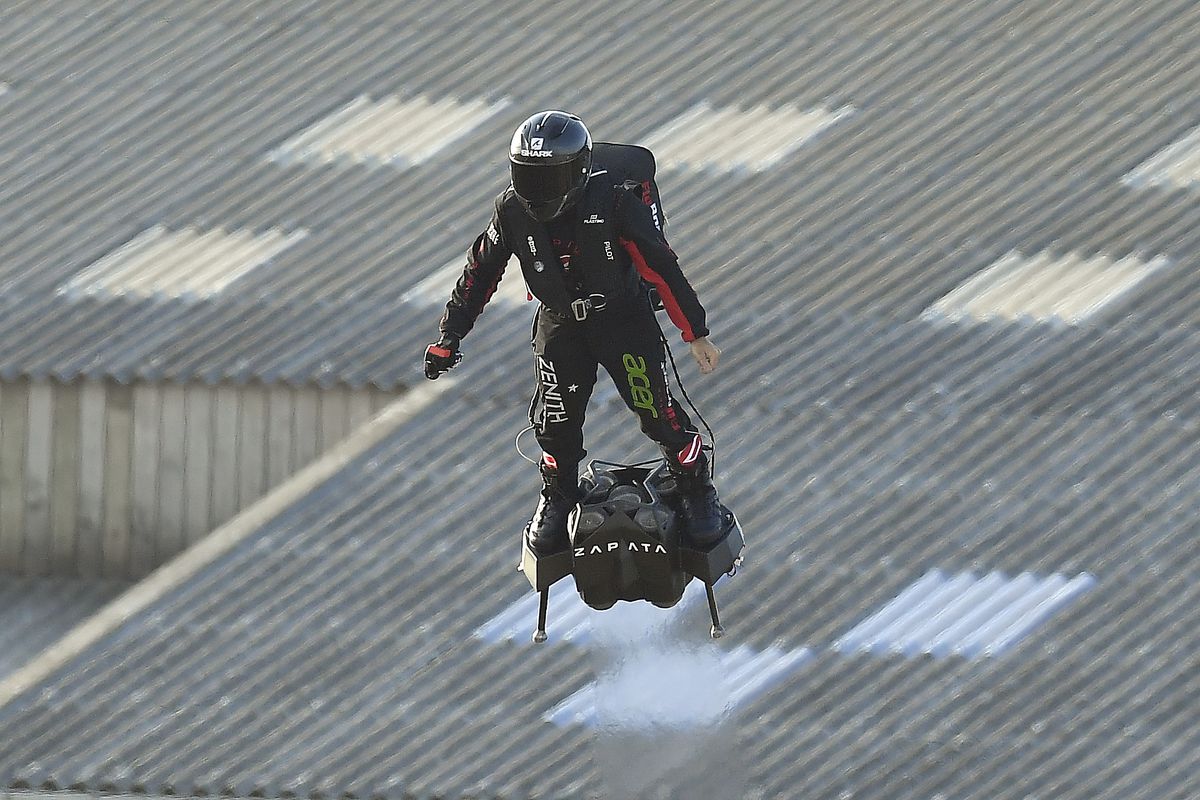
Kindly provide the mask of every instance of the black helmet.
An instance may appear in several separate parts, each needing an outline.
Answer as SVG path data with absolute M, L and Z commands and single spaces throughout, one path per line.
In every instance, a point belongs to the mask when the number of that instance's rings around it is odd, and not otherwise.
M 514 191 L 525 210 L 537 220 L 547 221 L 556 217 L 579 199 L 590 175 L 592 156 L 592 141 L 590 133 L 578 117 L 561 111 L 537 112 L 518 127 L 511 140 L 509 157 Z

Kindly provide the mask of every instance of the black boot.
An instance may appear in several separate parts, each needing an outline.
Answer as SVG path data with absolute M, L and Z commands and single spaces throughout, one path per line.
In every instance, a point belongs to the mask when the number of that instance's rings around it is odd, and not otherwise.
M 527 531 L 527 536 L 530 547 L 537 556 L 545 556 L 565 550 L 569 547 L 568 516 L 577 503 L 577 478 L 573 478 L 570 470 L 562 470 L 542 463 L 541 470 L 543 484 L 537 507 Z
M 675 482 L 688 537 L 694 544 L 705 546 L 714 543 L 720 539 L 726 528 L 725 515 L 712 482 L 707 458 L 701 453 L 689 470 L 672 459 L 668 459 L 668 466 Z

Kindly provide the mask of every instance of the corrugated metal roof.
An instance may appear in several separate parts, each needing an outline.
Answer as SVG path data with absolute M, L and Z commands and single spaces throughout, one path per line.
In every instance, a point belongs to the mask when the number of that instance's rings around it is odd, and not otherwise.
M 1190 188 L 1200 180 L 1200 128 L 1197 128 L 1179 140 L 1169 145 L 1154 155 L 1123 177 L 1123 181 L 1136 188 L 1142 188 L 1154 185 L 1163 185 Z
M 521 49 L 523 12 L 508 6 L 424 13 L 393 3 L 374 10 L 229 4 L 214 12 L 193 4 L 100 5 L 89 20 L 33 5 L 10 11 L 2 74 L 19 87 L 0 126 L 2 245 L 0 286 L 46 323 L 36 328 L 0 322 L 4 373 L 69 374 L 78 309 L 48 292 L 155 224 L 174 230 L 309 230 L 310 238 L 236 282 L 219 310 L 180 319 L 167 297 L 157 314 L 175 334 L 161 349 L 122 341 L 92 358 L 92 370 L 126 380 L 161 369 L 186 380 L 256 375 L 262 351 L 278 347 L 277 322 L 286 321 L 300 342 L 319 341 L 328 321 L 308 312 L 313 303 L 337 306 L 341 318 L 380 318 L 478 233 L 491 195 L 504 183 L 503 149 L 511 129 L 530 109 L 571 99 L 598 135 L 652 142 L 694 109 L 858 109 L 762 173 L 733 176 L 667 166 L 662 177 L 676 245 L 707 294 L 774 290 L 799 314 L 844 309 L 911 316 L 1010 251 L 1185 259 L 1195 208 L 1164 192 L 1136 193 L 1118 180 L 1145 159 L 1188 133 L 1189 71 L 1169 58 L 1174 45 L 1160 21 L 1187 30 L 1186 12 L 1166 2 L 1129 17 L 1119 5 L 1091 15 L 1066 7 L 1020 14 L 999 7 L 907 8 L 881 14 L 852 6 L 831 8 L 827 23 L 783 2 L 721 11 L 674 3 L 665 27 L 657 11 L 627 2 L 548 29 L 545 48 Z M 448 150 L 402 170 L 272 163 L 269 154 L 359 97 L 433 103 L 466 96 L 503 111 L 481 115 Z M 197 373 L 196 356 L 225 331 L 220 319 L 231 301 L 272 304 L 269 320 L 242 327 L 237 342 Z M 372 379 L 396 387 L 415 375 L 409 343 L 397 343 Z M 312 381 L 307 347 L 275 356 L 269 380 Z M 324 380 L 361 381 L 362 363 L 329 347 Z M 499 68 L 494 55 L 464 57 L 450 42 L 474 36 L 512 54 Z M 109 327 L 124 326 L 128 305 L 117 301 L 87 308 Z M 696 35 L 623 37 L 623 31 L 666 28 Z M 432 331 L 437 315 L 410 308 L 411 323 Z M 1103 40 L 1104 45 L 1061 51 L 1060 30 L 1073 42 Z M 1175 296 L 1167 305 L 1192 314 Z M 628 60 L 606 58 L 618 46 Z
M 429 160 L 508 104 L 505 100 L 490 105 L 481 101 L 416 97 L 410 100 L 388 97 L 377 101 L 367 96 L 359 96 L 346 106 L 294 136 L 269 154 L 270 159 L 286 164 L 295 161 L 319 164 L 344 160 L 352 163 L 400 168 Z
M 36 578 L 0 575 L 0 678 L 13 672 L 63 635 L 73 626 L 114 598 L 129 585 L 120 582 L 78 579 Z
M 883 655 L 932 656 L 994 657 L 1020 642 L 1081 594 L 1095 585 L 1095 579 L 1087 572 L 1070 578 L 1056 574 L 1043 577 L 1025 573 L 1010 579 L 995 571 L 981 578 L 970 572 L 949 576 L 935 569 L 922 576 L 876 613 L 861 622 L 833 644 L 834 649 L 844 653 L 868 652 Z
M 229 285 L 254 268 L 275 257 L 307 236 L 307 231 L 299 230 L 288 233 L 274 229 L 255 234 L 244 231 L 199 231 L 191 228 L 178 231 L 170 231 L 157 224 L 87 267 L 58 289 L 58 293 L 71 297 L 96 294 L 177 297 L 188 299 L 206 298 L 221 294 Z
M 600 138 L 647 141 L 693 107 L 855 110 L 763 172 L 714 173 L 667 166 L 660 171 L 672 241 L 706 302 L 725 365 L 689 387 L 718 433 L 718 484 L 748 533 L 747 567 L 720 592 L 728 638 L 706 643 L 704 608 L 683 609 L 675 647 L 719 654 L 806 654 L 782 680 L 702 731 L 676 730 L 651 748 L 643 731 L 554 725 L 545 716 L 597 681 L 607 664 L 591 645 L 533 646 L 473 634 L 529 591 L 515 567 L 517 533 L 532 507 L 537 478 L 510 451 L 530 390 L 526 305 L 490 309 L 468 341 L 458 387 L 316 492 L 0 712 L 0 752 L 0 782 L 182 793 L 570 797 L 662 790 L 664 796 L 741 781 L 750 797 L 1187 798 L 1200 771 L 1194 521 L 1200 512 L 1199 418 L 1200 207 L 1191 189 L 1121 179 L 1196 129 L 1200 9 L 1182 0 L 1101 3 L 917 2 L 886 9 L 871 2 L 612 4 L 550 18 L 530 4 L 151 3 L 15 4 L 0 12 L 0 79 L 10 83 L 0 136 L 0 374 L 411 383 L 437 317 L 427 302 L 402 299 L 478 234 L 504 176 L 503 150 L 512 127 L 534 108 L 569 105 Z M 835 644 L 935 569 L 947 575 L 1091 576 L 1096 583 L 990 659 L 841 653 Z M 309 236 L 231 285 L 232 301 L 52 299 L 54 288 L 155 224 L 170 230 L 309 230 Z M 269 152 L 358 97 L 511 99 L 448 152 L 404 169 L 273 164 Z M 1077 326 L 1024 318 L 946 325 L 921 313 L 1010 253 L 1117 263 L 1165 263 Z M 597 392 L 587 434 L 596 457 L 653 456 L 612 392 Z
M 1005 256 L 940 299 L 924 312 L 925 318 L 986 319 L 994 316 L 1010 318 L 1028 317 L 1039 320 L 1058 320 L 1069 323 L 1082 322 L 1118 300 L 1157 270 L 1169 266 L 1168 259 L 1160 256 L 1148 262 L 1132 257 L 1115 260 L 1104 256 L 1087 259 L 1071 254 L 1056 258 L 1037 256 L 1030 258 L 1014 253 Z
M 1137 725 L 1140 746 L 1192 737 L 1186 654 L 1197 643 L 1186 618 L 1197 597 L 1190 571 L 1191 535 L 1178 527 L 1193 518 L 1199 472 L 1190 460 L 1194 437 L 1172 422 L 1010 414 L 964 424 L 928 412 L 792 411 L 721 405 L 719 392 L 705 403 L 731 442 L 718 456 L 721 487 L 752 538 L 746 568 L 721 591 L 731 647 L 815 653 L 794 675 L 736 714 L 736 737 L 747 744 L 747 778 L 771 796 L 791 796 L 794 787 L 828 797 L 844 786 L 870 796 L 888 796 L 917 775 L 930 792 L 953 794 L 961 773 L 1021 775 L 1052 786 L 1077 758 L 1146 775 L 1164 767 L 1164 758 L 1124 759 L 1132 741 L 1111 720 Z M 592 682 L 597 666 L 589 648 L 480 641 L 471 633 L 528 589 L 515 570 L 516 534 L 534 496 L 534 470 L 514 476 L 507 435 L 520 425 L 523 382 L 497 368 L 477 369 L 434 415 L 485 434 L 449 439 L 424 415 L 256 537 L 87 653 L 87 670 L 67 669 L 3 712 L 6 728 L 36 731 L 32 742 L 9 742 L 0 762 L 15 765 L 9 780 L 142 786 L 150 791 L 381 792 L 415 791 L 556 796 L 587 795 L 606 780 L 585 735 L 549 733 L 542 717 Z M 832 645 L 932 567 L 958 571 L 981 568 L 1095 573 L 1097 586 L 1003 657 L 983 662 L 842 657 Z M 597 456 L 636 452 L 637 433 L 610 407 L 594 414 Z M 707 627 L 700 605 L 681 627 L 702 637 Z M 756 370 L 744 362 L 731 368 L 729 380 L 749 380 Z M 937 757 L 927 763 L 915 742 L 926 742 Z M 144 725 L 158 730 L 154 747 L 146 745 Z M 991 797 L 1024 797 L 993 785 Z M 49 711 L 65 704 L 76 710 L 65 717 Z
M 702 102 L 652 134 L 643 144 L 655 153 L 657 162 L 667 169 L 739 171 L 760 172 L 776 166 L 805 143 L 851 112 L 850 108 L 828 110 L 820 108 L 801 110 L 793 107 L 715 108 L 707 102 Z

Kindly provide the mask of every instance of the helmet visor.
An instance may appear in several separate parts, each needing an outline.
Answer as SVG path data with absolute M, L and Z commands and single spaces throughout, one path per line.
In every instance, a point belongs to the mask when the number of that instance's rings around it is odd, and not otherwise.
M 541 204 L 562 199 L 574 188 L 582 183 L 584 176 L 582 163 L 577 159 L 567 163 L 557 164 L 525 164 L 513 162 L 511 166 L 513 188 L 519 197 L 532 204 Z

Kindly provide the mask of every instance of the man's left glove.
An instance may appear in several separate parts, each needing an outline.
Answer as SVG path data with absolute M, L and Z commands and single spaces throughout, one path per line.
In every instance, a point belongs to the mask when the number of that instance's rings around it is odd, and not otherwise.
M 438 343 L 428 344 L 425 352 L 424 361 L 424 368 L 425 376 L 431 380 L 435 380 L 443 373 L 457 365 L 462 360 L 462 355 L 458 348 L 460 341 L 457 337 L 444 333 Z

